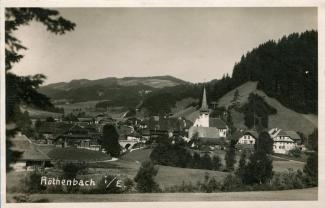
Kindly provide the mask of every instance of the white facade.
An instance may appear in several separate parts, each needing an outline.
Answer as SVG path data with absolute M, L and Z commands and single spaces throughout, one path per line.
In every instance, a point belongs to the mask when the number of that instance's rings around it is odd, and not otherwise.
M 239 144 L 249 144 L 254 145 L 256 141 L 256 139 L 252 136 L 248 134 L 247 134 L 243 135 L 243 136 L 239 138 L 238 143 Z
M 196 119 L 193 126 L 200 127 L 209 127 L 209 113 L 200 113 L 200 114 L 199 118 Z
M 218 129 L 219 135 L 221 137 L 226 137 L 227 135 L 228 129 Z
M 271 129 L 269 132 L 270 135 L 273 140 L 273 152 L 275 153 L 284 154 L 288 154 L 290 150 L 294 149 L 299 146 L 297 144 L 285 131 L 281 130 L 283 129 L 273 128 L 275 129 Z
M 297 147 L 297 145 L 290 137 L 284 136 L 277 136 L 272 140 L 274 141 L 273 148 L 273 152 L 275 153 L 284 154 L 288 154 L 290 150 L 291 150 Z

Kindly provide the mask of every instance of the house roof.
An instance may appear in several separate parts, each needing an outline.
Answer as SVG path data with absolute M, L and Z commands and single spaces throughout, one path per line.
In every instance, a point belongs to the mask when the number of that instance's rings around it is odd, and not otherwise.
M 226 126 L 225 122 L 218 118 L 209 118 L 209 125 L 210 127 L 214 127 L 218 129 L 225 129 L 227 128 L 227 124 Z
M 248 134 L 252 136 L 256 139 L 258 138 L 258 134 L 257 131 L 251 130 L 247 130 L 247 132 L 246 130 L 244 134 Z
M 285 131 L 281 129 L 277 134 L 277 136 L 289 136 L 286 131 Z
M 49 161 L 50 159 L 47 155 L 40 150 L 39 150 L 37 146 L 30 141 L 26 136 L 21 134 L 17 134 L 14 138 L 11 139 L 11 141 L 13 145 L 12 149 L 16 151 L 22 152 L 22 154 L 20 158 L 18 159 L 21 161 Z
M 269 132 L 272 138 L 274 138 L 278 136 L 289 137 L 293 140 L 295 141 L 300 140 L 301 140 L 301 138 L 297 132 L 295 131 L 289 130 L 275 129 L 271 129 Z
M 295 131 L 286 131 L 286 133 L 289 137 L 295 141 L 300 140 L 301 140 L 301 138 L 297 132 Z

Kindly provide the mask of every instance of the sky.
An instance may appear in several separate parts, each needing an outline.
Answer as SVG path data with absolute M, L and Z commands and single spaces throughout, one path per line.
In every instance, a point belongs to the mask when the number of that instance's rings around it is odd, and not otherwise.
M 271 39 L 275 40 L 294 32 L 302 32 L 313 29 L 317 29 L 317 8 L 312 8 L 64 8 L 59 10 L 61 16 L 77 24 L 75 30 L 61 36 L 49 33 L 41 23 L 33 22 L 27 26 L 21 27 L 15 34 L 28 49 L 22 53 L 26 56 L 12 68 L 14 73 L 21 75 L 31 75 L 40 73 L 47 76 L 45 84 L 70 81 L 74 79 L 98 79 L 108 77 L 143 76 L 170 75 L 191 82 L 201 82 L 220 78 L 227 73 L 231 75 L 235 63 L 240 61 L 241 56 L 260 44 Z

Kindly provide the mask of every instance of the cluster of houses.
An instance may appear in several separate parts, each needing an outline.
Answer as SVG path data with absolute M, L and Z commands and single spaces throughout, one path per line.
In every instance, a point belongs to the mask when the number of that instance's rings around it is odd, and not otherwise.
M 203 94 L 199 117 L 195 121 L 193 126 L 189 128 L 188 138 L 192 138 L 195 137 L 211 146 L 218 147 L 222 146 L 222 144 L 232 139 L 237 141 L 236 148 L 241 150 L 244 149 L 253 149 L 256 142 L 258 138 L 258 132 L 255 130 L 241 130 L 234 132 L 231 136 L 227 136 L 229 131 L 228 127 L 222 119 L 218 118 L 210 118 L 210 111 L 207 104 L 206 93 L 204 88 Z M 269 129 L 269 133 L 270 137 L 273 141 L 273 152 L 281 154 L 288 154 L 290 150 L 297 148 L 303 148 L 302 143 L 302 139 L 296 131 L 289 131 L 281 129 L 275 128 Z M 227 140 L 223 139 L 227 137 Z
M 211 110 L 208 108 L 205 88 L 204 88 L 200 113 L 197 119 L 193 122 L 182 117 L 164 116 L 152 116 L 144 119 L 140 119 L 136 117 L 126 118 L 123 120 L 116 120 L 103 113 L 93 117 L 88 117 L 80 118 L 76 121 L 64 121 L 56 119 L 55 121 L 42 121 L 34 122 L 34 127 L 40 136 L 34 143 L 40 143 L 54 146 L 57 148 L 67 148 L 72 147 L 98 151 L 103 151 L 100 144 L 103 133 L 103 127 L 108 124 L 115 125 L 119 135 L 119 142 L 124 150 L 138 148 L 148 141 L 156 141 L 162 138 L 167 138 L 182 137 L 186 142 L 191 142 L 192 148 L 196 146 L 194 139 L 204 145 L 212 149 L 225 147 L 230 140 L 237 140 L 237 149 L 253 149 L 258 137 L 257 131 L 253 130 L 240 130 L 229 135 L 229 129 L 225 122 L 220 118 L 210 117 Z M 301 139 L 297 132 L 284 130 L 282 129 L 274 128 L 269 130 L 269 134 L 274 143 L 273 149 L 274 153 L 287 154 L 293 149 L 301 146 Z M 29 139 L 19 135 L 16 143 L 25 143 L 22 146 L 28 147 L 25 156 L 25 161 L 31 155 L 42 157 L 45 160 L 36 160 L 32 158 L 32 162 L 38 163 L 41 161 L 46 162 L 50 159 L 38 150 Z

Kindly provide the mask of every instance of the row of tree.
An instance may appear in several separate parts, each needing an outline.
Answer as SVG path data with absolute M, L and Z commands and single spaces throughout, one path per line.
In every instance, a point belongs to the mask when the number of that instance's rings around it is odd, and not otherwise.
M 212 157 L 206 153 L 202 155 L 196 152 L 192 154 L 190 150 L 186 146 L 179 144 L 166 144 L 162 143 L 164 144 L 159 144 L 155 147 L 150 155 L 150 159 L 157 164 L 176 167 L 189 168 L 199 169 L 216 170 L 222 170 L 222 164 L 221 159 L 217 154 Z

